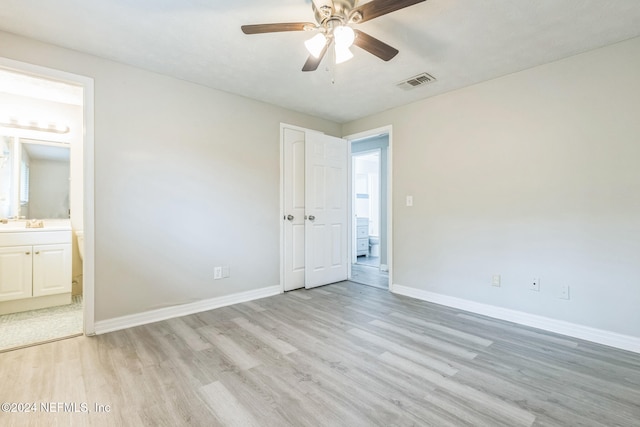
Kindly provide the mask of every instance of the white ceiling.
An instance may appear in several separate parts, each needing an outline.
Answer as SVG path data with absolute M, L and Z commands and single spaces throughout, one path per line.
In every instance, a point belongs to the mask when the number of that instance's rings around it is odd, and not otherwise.
M 327 69 L 327 57 L 316 72 L 304 73 L 300 71 L 307 57 L 303 43 L 311 34 L 304 32 L 244 35 L 239 28 L 243 24 L 314 21 L 309 0 L 3 0 L 0 9 L 0 30 L 88 53 L 339 122 L 346 122 L 404 104 L 631 38 L 640 36 L 640 0 L 430 0 L 361 24 L 357 28 L 399 49 L 400 53 L 387 63 L 356 47 L 352 61 Z M 437 78 L 437 82 L 408 91 L 396 87 L 397 82 L 425 71 Z

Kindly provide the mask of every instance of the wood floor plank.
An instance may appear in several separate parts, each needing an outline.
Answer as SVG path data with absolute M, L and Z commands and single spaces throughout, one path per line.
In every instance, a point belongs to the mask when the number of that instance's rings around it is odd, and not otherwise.
M 432 338 L 427 335 L 416 333 L 401 327 L 379 320 L 375 320 L 368 323 L 374 326 L 390 331 L 414 341 L 419 342 L 435 350 L 440 351 L 455 356 L 466 359 L 474 359 L 478 354 L 467 350 L 462 347 L 456 346 L 440 340 Z
M 260 326 L 244 318 L 236 318 L 232 320 L 242 328 L 251 333 L 258 339 L 282 354 L 288 354 L 297 351 L 297 348 L 282 340 L 272 334 Z
M 453 375 L 458 371 L 451 364 L 429 357 L 424 354 L 403 346 L 399 346 L 391 341 L 361 329 L 354 328 L 349 330 L 349 333 L 359 338 L 377 345 L 382 349 L 393 349 L 394 352 L 407 358 L 408 359 L 432 368 L 447 375 Z
M 492 412 L 496 414 L 497 419 L 503 419 L 514 425 L 531 426 L 535 420 L 535 415 L 528 412 L 508 403 L 503 400 L 452 380 L 441 374 L 430 370 L 427 368 L 412 361 L 393 354 L 389 352 L 385 352 L 379 358 L 388 363 L 422 378 L 441 388 L 445 389 L 457 395 L 465 401 L 471 401 L 476 404 L 482 405 L 488 412 Z
M 246 302 L 242 304 L 247 307 L 248 307 L 256 312 L 261 312 L 266 310 L 267 309 L 261 306 L 257 303 L 251 302 Z
M 181 318 L 174 318 L 166 321 L 169 326 L 175 334 L 181 338 L 187 345 L 191 349 L 194 351 L 200 351 L 211 347 L 211 343 L 208 342 L 201 336 Z
M 578 343 L 574 340 L 560 337 L 546 333 L 542 333 L 523 328 L 513 329 L 511 325 L 504 322 L 491 319 L 481 318 L 477 316 L 462 313 L 458 315 L 462 318 L 471 320 L 483 324 L 490 325 L 494 328 L 498 328 L 522 335 L 526 337 L 548 342 L 555 344 L 574 348 L 578 346 Z
M 450 336 L 456 339 L 458 339 L 471 342 L 480 346 L 485 347 L 491 345 L 493 341 L 477 336 L 463 332 L 458 329 L 456 329 L 431 322 L 428 322 L 419 318 L 414 317 L 395 312 L 391 312 L 389 315 L 396 319 L 401 319 L 410 324 L 413 324 L 420 327 L 441 332 Z
M 228 357 L 230 361 L 234 364 L 241 370 L 249 369 L 256 366 L 260 365 L 261 362 L 255 358 L 239 345 L 231 338 L 219 332 L 218 330 L 211 326 L 206 326 L 198 329 L 198 331 L 212 344 Z
M 229 392 L 227 388 L 220 382 L 216 381 L 208 385 L 201 387 L 200 391 L 205 401 L 211 408 L 215 417 L 224 425 L 235 426 L 260 427 L 260 423 L 241 405 L 233 394 Z

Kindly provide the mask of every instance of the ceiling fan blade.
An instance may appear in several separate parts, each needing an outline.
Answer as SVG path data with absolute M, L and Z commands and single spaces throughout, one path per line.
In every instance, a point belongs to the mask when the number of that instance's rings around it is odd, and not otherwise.
M 318 67 L 325 55 L 327 51 L 330 44 L 330 40 L 328 40 L 317 59 L 313 54 L 309 56 L 302 69 L 303 72 L 311 71 L 315 71 Z
M 359 30 L 354 30 L 356 36 L 354 42 L 355 45 L 365 50 L 383 60 L 388 61 L 397 55 L 399 51 L 391 46 Z
M 357 13 L 361 14 L 362 18 L 357 23 L 364 22 L 395 11 L 426 1 L 427 0 L 373 0 L 352 10 L 350 17 Z
M 307 22 L 299 22 L 297 23 L 281 23 L 265 24 L 245 25 L 241 26 L 242 31 L 246 34 L 257 34 L 277 32 L 299 31 L 303 31 L 307 29 L 312 29 L 316 27 L 316 24 L 311 23 Z

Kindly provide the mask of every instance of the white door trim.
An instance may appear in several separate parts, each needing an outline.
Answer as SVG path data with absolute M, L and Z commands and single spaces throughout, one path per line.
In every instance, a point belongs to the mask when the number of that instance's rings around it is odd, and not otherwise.
M 352 155 L 351 148 L 351 143 L 356 140 L 383 134 L 388 134 L 387 175 L 388 182 L 387 209 L 387 257 L 389 272 L 389 290 L 393 292 L 393 275 L 394 271 L 393 264 L 393 173 L 393 140 L 392 125 L 385 126 L 353 134 L 342 137 L 348 141 L 348 155 L 350 160 Z M 348 190 L 351 195 L 353 191 L 352 186 L 352 162 L 349 160 L 348 168 L 349 186 Z M 349 242 L 349 259 L 352 259 L 353 247 L 352 239 L 350 237 Z M 353 214 L 350 208 L 349 215 L 351 219 Z M 349 237 L 353 234 L 353 230 L 349 230 Z M 351 273 L 349 268 L 349 278 L 351 278 Z M 353 226 L 349 221 L 349 227 Z
M 84 193 L 83 197 L 84 211 L 83 225 L 85 238 L 84 242 L 83 277 L 84 335 L 95 335 L 95 253 L 94 249 L 95 239 L 94 166 L 94 82 L 92 78 L 45 67 L 0 57 L 0 67 L 22 73 L 42 76 L 51 79 L 83 87 L 84 96 L 83 105 L 84 136 L 83 143 L 83 184 Z

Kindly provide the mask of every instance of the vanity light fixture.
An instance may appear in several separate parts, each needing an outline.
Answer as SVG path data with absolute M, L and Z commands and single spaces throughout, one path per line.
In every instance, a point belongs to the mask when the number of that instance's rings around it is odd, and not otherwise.
M 9 121 L 5 120 L 0 121 L 0 127 L 16 129 L 36 131 L 53 133 L 60 134 L 65 134 L 70 132 L 69 126 L 61 125 L 54 123 L 50 123 L 45 126 L 40 125 L 40 123 L 33 121 L 26 123 L 22 123 L 12 117 Z

